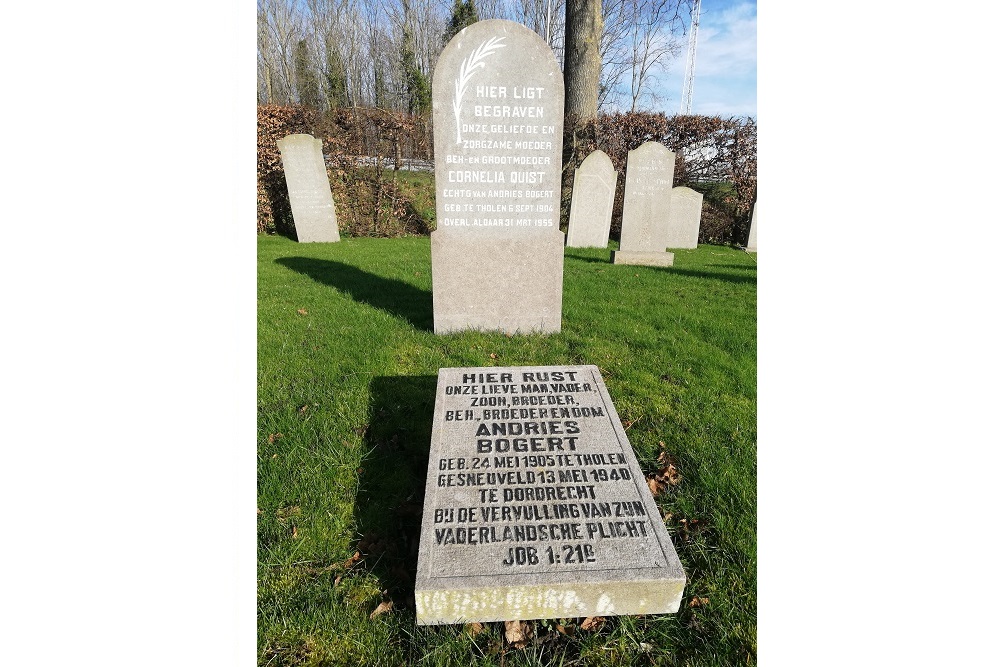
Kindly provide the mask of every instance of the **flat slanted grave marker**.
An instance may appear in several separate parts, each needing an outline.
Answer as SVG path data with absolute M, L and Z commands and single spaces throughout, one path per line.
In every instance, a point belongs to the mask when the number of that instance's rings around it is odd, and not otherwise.
M 476 622 L 677 612 L 686 576 L 596 365 L 583 366 L 442 368 L 439 372 L 415 586 L 418 625 Z

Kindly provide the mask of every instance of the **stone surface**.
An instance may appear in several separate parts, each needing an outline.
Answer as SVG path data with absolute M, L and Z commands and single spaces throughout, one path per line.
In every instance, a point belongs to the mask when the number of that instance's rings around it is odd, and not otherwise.
M 647 142 L 628 153 L 620 249 L 624 251 L 663 252 L 667 246 L 667 222 L 670 210 L 675 154 L 658 142 Z
M 685 582 L 684 572 L 597 367 L 588 366 L 442 368 L 439 372 L 422 522 L 415 593 L 418 625 L 434 624 L 677 612 Z
M 746 251 L 756 253 L 757 249 L 756 240 L 757 236 L 756 221 L 756 200 L 753 206 L 750 230 L 746 247 Z
M 294 134 L 285 137 L 277 142 L 280 153 L 291 205 L 296 234 L 298 242 L 338 242 L 340 238 L 333 198 L 322 153 L 322 141 L 307 134 Z
M 611 259 L 613 264 L 637 265 L 669 267 L 673 265 L 674 258 L 674 254 L 670 252 L 642 251 L 622 251 L 612 251 Z
M 618 174 L 615 170 L 611 160 L 604 151 L 596 150 L 585 158 L 575 172 L 566 243 L 566 247 L 591 247 L 606 248 L 608 244 L 612 213 Z
M 441 52 L 434 74 L 433 93 L 437 227 L 431 236 L 434 331 L 439 334 L 466 329 L 497 330 L 509 333 L 558 332 L 561 328 L 564 235 L 558 230 L 564 93 L 562 75 L 551 49 L 536 33 L 515 22 L 485 19 L 460 31 Z
M 681 186 L 672 188 L 670 210 L 667 226 L 667 239 L 666 248 L 681 249 L 690 249 L 697 248 L 703 200 L 703 195 L 690 188 Z

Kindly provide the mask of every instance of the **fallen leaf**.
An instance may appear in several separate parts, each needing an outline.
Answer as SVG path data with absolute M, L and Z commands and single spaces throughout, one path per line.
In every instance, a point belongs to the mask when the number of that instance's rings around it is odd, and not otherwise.
M 339 575 L 335 578 L 334 582 L 334 586 L 336 586 L 340 584 L 343 578 L 341 575 Z
M 473 622 L 465 625 L 465 629 L 467 633 L 474 637 L 481 633 L 485 628 L 484 624 L 479 622 Z
M 588 631 L 595 631 L 600 629 L 607 620 L 603 617 L 598 616 L 596 617 L 587 617 L 579 626 L 581 630 Z
M 273 433 L 268 436 L 268 444 L 272 444 L 277 440 L 284 436 L 280 433 Z
M 505 621 L 505 636 L 509 644 L 515 648 L 522 648 L 526 646 L 532 635 L 532 628 L 529 622 L 515 620 L 513 621 Z
M 709 598 L 705 597 L 693 597 L 689 603 L 689 607 L 702 607 L 707 606 L 709 602 Z
M 301 407 L 300 407 L 298 411 L 303 414 L 308 410 L 309 406 L 310 405 L 306 404 Z
M 654 497 L 658 495 L 666 487 L 655 478 L 655 476 L 651 476 L 647 478 L 647 483 L 649 488 L 651 492 Z
M 297 527 L 293 525 L 292 536 L 293 539 L 297 539 L 298 535 Z
M 279 456 L 278 455 L 276 452 L 275 454 L 273 454 L 271 458 L 274 459 L 275 459 Z
M 257 508 L 257 515 L 259 515 L 263 514 L 263 510 L 262 510 L 259 508 Z
M 307 310 L 303 308 L 297 310 L 298 314 L 299 314 L 304 316 L 308 314 Z
M 392 609 L 393 605 L 392 600 L 388 601 L 384 601 L 377 606 L 370 616 L 370 620 L 377 616 L 388 612 Z
M 498 356 L 494 353 L 491 353 L 490 356 L 491 359 L 496 359 L 497 357 Z
M 360 552 L 356 551 L 352 557 L 345 561 L 344 566 L 346 569 L 351 567 L 361 560 L 362 557 Z

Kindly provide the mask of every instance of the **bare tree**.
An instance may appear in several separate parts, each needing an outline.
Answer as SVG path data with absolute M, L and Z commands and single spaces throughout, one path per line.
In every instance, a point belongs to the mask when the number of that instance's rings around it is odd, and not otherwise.
M 293 3 L 286 0 L 258 0 L 258 69 L 261 73 L 263 81 L 258 86 L 260 98 L 262 92 L 266 102 L 285 104 L 297 101 L 294 66 L 296 44 L 304 36 L 302 28 L 302 16 Z
M 656 96 L 652 87 L 657 78 L 666 71 L 669 62 L 680 54 L 681 48 L 680 38 L 686 27 L 685 19 L 690 13 L 691 0 L 606 0 L 603 13 L 604 25 L 601 47 L 603 65 L 599 101 L 600 107 L 620 106 L 624 100 L 633 112 L 645 101 L 656 102 Z

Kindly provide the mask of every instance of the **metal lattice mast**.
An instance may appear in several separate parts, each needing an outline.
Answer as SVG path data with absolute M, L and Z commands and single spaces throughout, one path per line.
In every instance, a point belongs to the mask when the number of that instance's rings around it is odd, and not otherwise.
M 698 26 L 699 22 L 701 0 L 695 0 L 691 14 L 692 18 L 688 44 L 687 58 L 685 78 L 681 106 L 681 114 L 687 115 L 691 114 L 692 108 L 694 77 Z

